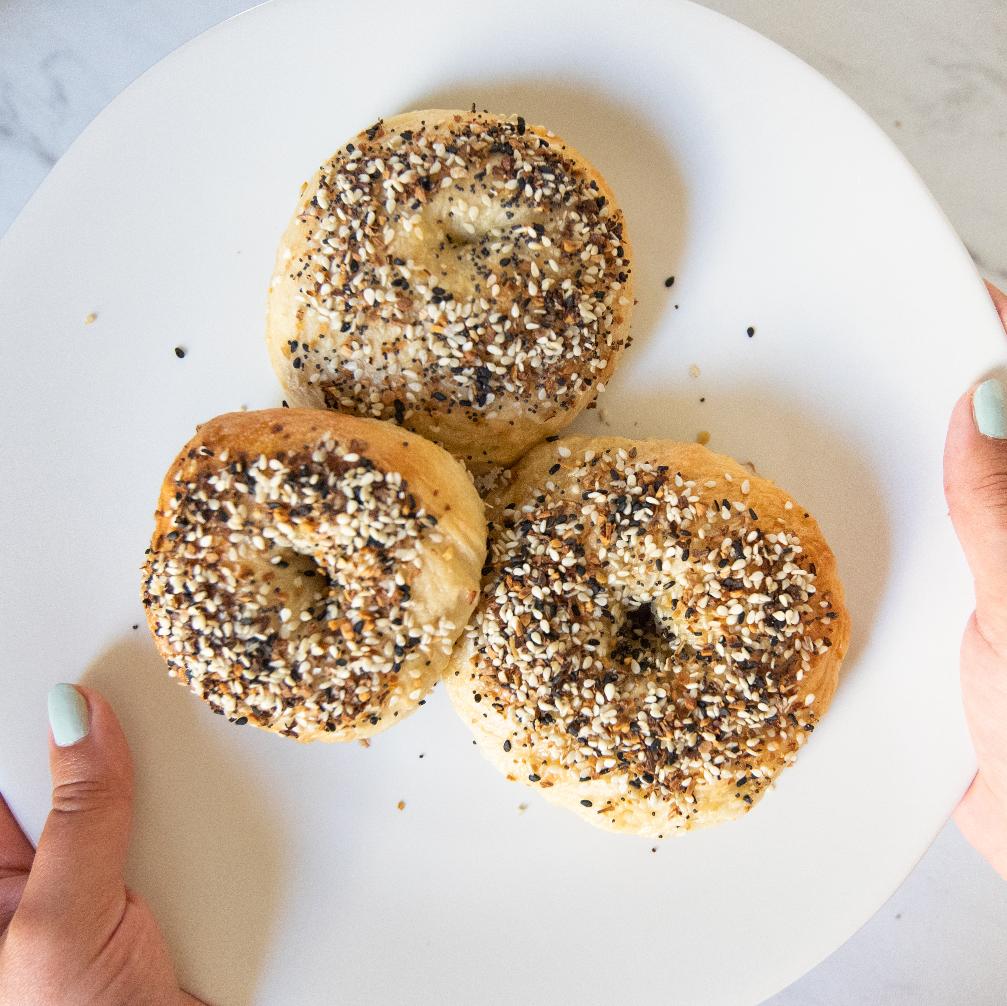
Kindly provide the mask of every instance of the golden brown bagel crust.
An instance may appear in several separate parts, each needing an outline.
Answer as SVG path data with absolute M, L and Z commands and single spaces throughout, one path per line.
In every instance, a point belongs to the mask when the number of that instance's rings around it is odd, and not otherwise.
M 320 407 L 395 421 L 441 444 L 478 470 L 490 464 L 509 465 L 537 442 L 568 424 L 593 398 L 611 374 L 628 337 L 633 298 L 631 252 L 621 211 L 604 179 L 577 151 L 540 126 L 526 125 L 521 117 L 433 109 L 402 114 L 379 122 L 343 147 L 307 182 L 293 218 L 280 243 L 268 300 L 267 341 L 273 365 L 291 404 Z
M 176 458 L 164 479 L 144 573 L 143 596 L 149 626 L 171 673 L 220 714 L 302 740 L 348 740 L 371 736 L 412 712 L 435 683 L 476 601 L 485 547 L 484 510 L 465 469 L 443 449 L 392 424 L 319 410 L 274 409 L 221 415 L 200 426 Z
M 659 837 L 728 820 L 749 810 L 790 761 L 830 704 L 849 637 L 849 622 L 833 555 L 813 518 L 776 486 L 726 457 L 691 443 L 572 437 L 534 448 L 512 471 L 513 481 L 486 497 L 490 550 L 480 603 L 445 675 L 451 700 L 490 760 L 510 779 L 520 780 L 599 827 Z

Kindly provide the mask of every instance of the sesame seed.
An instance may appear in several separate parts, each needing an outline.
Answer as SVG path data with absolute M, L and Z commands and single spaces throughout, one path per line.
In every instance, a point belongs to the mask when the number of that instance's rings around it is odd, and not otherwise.
M 423 549 L 442 541 L 435 517 L 420 506 L 399 472 L 378 467 L 357 442 L 343 443 L 327 432 L 315 442 L 272 456 L 247 457 L 204 446 L 189 452 L 173 469 L 174 490 L 162 515 L 171 530 L 153 540 L 145 562 L 144 601 L 173 670 L 215 710 L 296 736 L 308 727 L 336 733 L 378 723 L 392 703 L 421 701 L 425 690 L 414 685 L 418 668 L 457 634 L 452 622 L 414 613 L 411 586 L 419 571 Z
M 501 505 L 491 525 L 482 599 L 467 629 L 475 693 L 504 716 L 516 744 L 549 749 L 558 779 L 530 772 L 526 781 L 547 787 L 577 781 L 586 786 L 603 779 L 606 797 L 618 785 L 682 817 L 695 813 L 699 787 L 725 778 L 758 793 L 793 756 L 813 725 L 797 692 L 815 654 L 826 650 L 814 564 L 805 563 L 798 533 L 786 526 L 763 535 L 741 498 L 751 491 L 750 481 L 733 475 L 697 481 L 686 472 L 670 472 L 637 449 L 582 450 L 569 440 L 568 480 L 546 481 Z M 597 804 L 599 790 L 589 790 L 579 802 L 586 808 Z M 671 580 L 665 570 L 666 558 L 675 564 Z
M 523 120 L 469 114 L 428 121 L 406 131 L 371 127 L 323 164 L 316 185 L 304 192 L 300 217 L 307 241 L 303 254 L 289 257 L 282 278 L 292 289 L 295 308 L 315 317 L 321 330 L 308 347 L 302 343 L 290 349 L 289 363 L 331 409 L 402 422 L 412 416 L 457 413 L 474 422 L 515 402 L 542 422 L 564 413 L 596 387 L 596 377 L 625 346 L 624 308 L 612 294 L 628 286 L 631 268 L 623 240 L 623 214 L 592 188 L 593 182 L 561 144 L 547 140 Z M 434 254 L 430 262 L 417 263 L 401 250 L 419 228 Z M 472 277 L 472 285 L 446 278 L 460 272 Z

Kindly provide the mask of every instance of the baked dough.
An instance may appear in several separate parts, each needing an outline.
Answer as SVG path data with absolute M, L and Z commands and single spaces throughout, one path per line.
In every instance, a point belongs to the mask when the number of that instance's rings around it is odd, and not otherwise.
M 395 421 L 439 443 L 478 470 L 490 464 L 509 465 L 540 440 L 567 425 L 602 390 L 627 342 L 633 297 L 631 255 L 622 213 L 604 179 L 578 152 L 551 133 L 516 116 L 432 109 L 382 119 L 344 145 L 308 182 L 280 246 L 268 297 L 267 342 L 274 367 L 291 405 L 322 407 Z
M 220 714 L 301 740 L 349 740 L 374 735 L 415 710 L 436 682 L 476 600 L 485 547 L 484 510 L 465 469 L 444 450 L 391 424 L 318 410 L 275 409 L 222 415 L 202 425 L 172 463 L 162 487 L 144 570 L 143 596 L 149 627 L 171 673 Z
M 831 703 L 850 626 L 834 558 L 815 520 L 779 488 L 730 459 L 692 443 L 573 437 L 537 447 L 512 470 L 513 481 L 488 495 L 489 552 L 480 602 L 445 676 L 451 700 L 496 768 L 602 828 L 659 837 L 728 820 L 749 810 L 796 754 Z

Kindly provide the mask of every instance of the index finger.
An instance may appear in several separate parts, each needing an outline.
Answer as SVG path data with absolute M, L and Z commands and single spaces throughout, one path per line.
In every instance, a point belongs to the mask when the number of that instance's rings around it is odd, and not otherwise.
M 34 849 L 17 822 L 1 794 L 0 797 L 0 878 L 13 873 L 24 873 L 30 870 L 34 855 Z

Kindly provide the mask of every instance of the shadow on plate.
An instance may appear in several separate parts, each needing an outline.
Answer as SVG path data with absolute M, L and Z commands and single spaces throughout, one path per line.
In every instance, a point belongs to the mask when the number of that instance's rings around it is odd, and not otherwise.
M 578 418 L 575 431 L 597 436 L 659 437 L 693 442 L 701 429 L 711 433 L 710 449 L 753 463 L 759 475 L 767 477 L 794 494 L 795 503 L 807 507 L 820 524 L 830 546 L 836 554 L 852 622 L 851 645 L 840 676 L 844 679 L 858 672 L 858 660 L 867 645 L 888 579 L 891 559 L 890 519 L 880 488 L 865 460 L 844 438 L 840 428 L 828 424 L 819 407 L 801 408 L 801 401 L 783 394 L 767 394 L 764 388 L 744 384 L 705 388 L 705 403 L 699 405 L 696 385 L 670 384 L 658 394 L 634 394 L 619 387 L 605 398 L 605 411 L 614 417 L 604 426 L 598 413 Z
M 142 628 L 113 645 L 90 665 L 81 683 L 98 689 L 114 704 L 132 748 L 135 765 L 136 808 L 131 859 L 132 882 L 151 905 L 171 947 L 186 949 L 178 959 L 180 981 L 185 985 L 191 961 L 191 974 L 225 973 L 231 1003 L 251 1002 L 267 950 L 283 877 L 282 851 L 286 846 L 280 815 L 269 806 L 269 796 L 249 769 L 231 753 L 223 753 L 212 714 L 166 674 L 165 666 Z M 201 906 L 196 918 L 188 910 L 193 904 Z
M 462 80 L 431 92 L 419 94 L 397 111 L 427 108 L 469 108 L 474 101 L 478 108 L 501 114 L 522 114 L 529 122 L 544 125 L 572 144 L 599 169 L 612 188 L 626 216 L 628 236 L 634 250 L 636 306 L 632 322 L 632 339 L 639 347 L 654 336 L 675 292 L 663 286 L 667 277 L 674 276 L 683 256 L 687 234 L 688 208 L 684 183 L 670 149 L 637 109 L 614 100 L 610 95 L 583 87 L 572 87 L 569 81 L 538 78 L 499 81 Z

